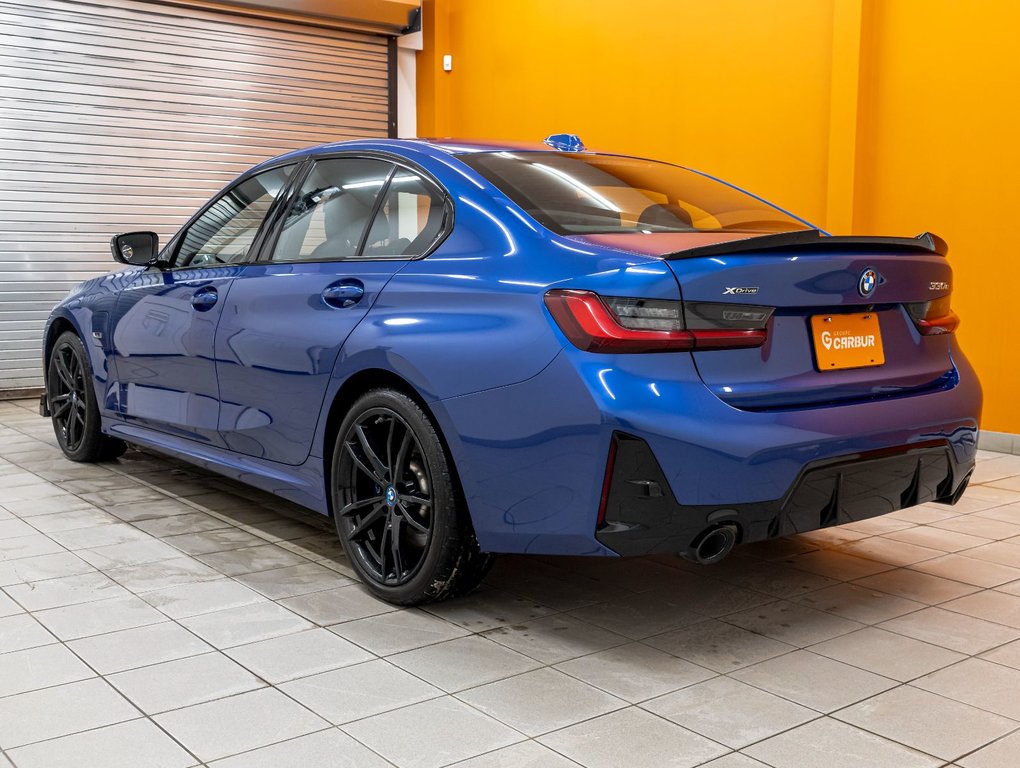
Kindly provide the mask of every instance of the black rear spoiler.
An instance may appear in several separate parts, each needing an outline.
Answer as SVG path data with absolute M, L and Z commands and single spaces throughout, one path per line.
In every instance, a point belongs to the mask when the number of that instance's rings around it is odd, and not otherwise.
M 945 256 L 949 250 L 946 242 L 934 234 L 926 232 L 912 238 L 902 237 L 856 236 L 829 236 L 816 229 L 811 229 L 767 235 L 755 236 L 691 248 L 664 255 L 668 260 L 739 253 L 750 253 L 780 250 L 814 250 L 821 249 L 828 252 L 932 253 Z

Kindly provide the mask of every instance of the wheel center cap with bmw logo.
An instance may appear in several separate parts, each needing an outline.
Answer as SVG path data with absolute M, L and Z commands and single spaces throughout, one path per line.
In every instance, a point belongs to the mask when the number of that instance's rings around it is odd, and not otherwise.
M 397 498 L 397 494 L 393 486 L 388 486 L 385 492 L 385 497 L 386 503 L 390 506 L 395 505 Z
M 858 283 L 858 292 L 864 298 L 870 297 L 874 292 L 877 286 L 879 279 L 878 273 L 872 268 L 868 268 L 861 273 Z

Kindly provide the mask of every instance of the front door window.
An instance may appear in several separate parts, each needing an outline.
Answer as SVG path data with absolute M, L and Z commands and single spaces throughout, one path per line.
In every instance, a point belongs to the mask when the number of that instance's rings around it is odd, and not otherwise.
M 210 266 L 239 263 L 247 259 L 257 233 L 270 208 L 285 186 L 294 166 L 284 166 L 256 175 L 236 185 L 227 191 L 190 225 L 181 242 L 174 265 L 177 268 Z

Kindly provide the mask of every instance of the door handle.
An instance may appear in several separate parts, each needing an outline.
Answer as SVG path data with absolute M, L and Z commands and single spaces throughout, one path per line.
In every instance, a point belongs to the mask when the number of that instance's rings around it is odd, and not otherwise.
M 341 308 L 348 308 L 359 302 L 364 296 L 365 292 L 363 284 L 359 281 L 351 279 L 328 286 L 321 293 L 323 300 L 330 306 Z
M 191 303 L 197 311 L 207 311 L 213 307 L 218 300 L 218 291 L 213 287 L 209 286 L 199 289 L 191 298 Z

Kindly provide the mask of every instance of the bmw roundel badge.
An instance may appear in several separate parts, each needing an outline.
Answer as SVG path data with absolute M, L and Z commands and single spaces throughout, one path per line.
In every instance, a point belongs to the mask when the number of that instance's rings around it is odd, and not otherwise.
M 873 294 L 878 284 L 878 275 L 875 269 L 869 268 L 861 273 L 858 283 L 858 292 L 862 297 L 867 298 Z

